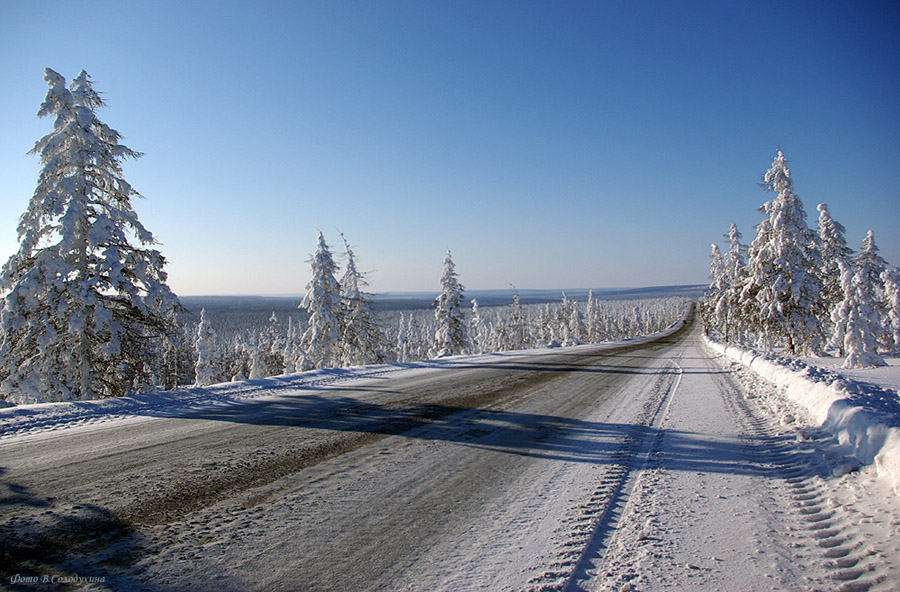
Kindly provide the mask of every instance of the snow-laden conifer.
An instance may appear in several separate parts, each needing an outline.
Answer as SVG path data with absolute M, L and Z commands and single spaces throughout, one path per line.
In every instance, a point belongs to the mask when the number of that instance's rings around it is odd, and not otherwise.
M 839 276 L 843 298 L 830 312 L 831 330 L 829 339 L 825 346 L 825 350 L 835 350 L 841 358 L 845 355 L 845 338 L 851 309 L 856 304 L 851 291 L 855 270 L 852 263 L 842 260 L 838 260 Z
M 833 219 L 827 205 L 823 203 L 816 207 L 820 213 L 818 221 L 818 229 L 821 258 L 822 264 L 820 274 L 822 281 L 822 296 L 827 316 L 826 318 L 830 318 L 830 313 L 843 301 L 845 296 L 842 285 L 840 262 L 850 266 L 853 259 L 853 252 L 848 246 L 844 237 L 845 229 L 841 224 Z
M 166 284 L 165 259 L 153 246 L 156 239 L 140 222 L 130 200 L 138 194 L 123 177 L 122 161 L 141 155 L 120 143 L 120 134 L 97 119 L 95 110 L 105 105 L 84 70 L 67 88 L 65 78 L 48 68 L 44 77 L 50 88 L 37 116 L 54 116 L 54 130 L 36 143 L 32 152 L 40 155 L 42 165 L 37 186 L 18 227 L 19 249 L 0 270 L 0 292 L 4 296 L 0 329 L 0 398 L 16 401 L 56 401 L 121 395 L 146 380 L 159 355 L 161 336 L 174 330 L 171 312 L 179 303 Z
M 407 318 L 406 330 L 408 357 L 410 361 L 424 359 L 432 346 L 433 336 L 429 330 L 427 323 L 420 323 L 415 314 L 409 314 Z
M 586 332 L 586 340 L 590 343 L 596 343 L 600 341 L 598 311 L 597 302 L 592 289 L 590 289 L 588 295 L 585 314 Z
M 565 291 L 563 291 L 561 302 L 557 315 L 556 323 L 558 328 L 557 330 L 563 346 L 570 346 L 575 345 L 575 340 L 572 332 L 571 321 L 572 313 L 571 311 L 573 302 L 569 300 Z
M 308 326 L 301 339 L 301 345 L 304 355 L 315 368 L 329 368 L 337 366 L 340 361 L 339 343 L 340 335 L 340 288 L 335 276 L 337 268 L 323 234 L 319 231 L 317 250 L 310 260 L 312 277 L 306 287 L 306 294 L 299 307 L 305 309 L 309 314 Z
M 871 327 L 877 347 L 879 345 L 889 346 L 893 340 L 887 318 L 887 305 L 882 275 L 887 268 L 887 263 L 879 254 L 879 249 L 876 244 L 873 231 L 869 230 L 864 238 L 862 247 L 856 257 L 855 262 L 861 296 L 870 308 L 867 313 L 870 318 Z
M 887 312 L 887 323 L 886 327 L 889 338 L 886 344 L 889 350 L 895 353 L 900 353 L 900 271 L 896 268 L 888 268 L 881 275 L 884 287 L 884 293 Z
M 435 309 L 434 316 L 437 326 L 434 337 L 434 357 L 440 357 L 460 354 L 465 350 L 467 338 L 463 314 L 461 308 L 464 296 L 464 287 L 458 280 L 458 275 L 449 249 L 448 248 L 444 261 L 441 279 L 441 292 L 434 302 Z
M 741 243 L 742 236 L 737 227 L 733 222 L 725 236 L 729 244 L 729 249 L 722 257 L 722 267 L 721 294 L 717 304 L 716 315 L 726 341 L 740 341 L 741 325 L 742 325 L 740 299 L 746 277 L 746 260 L 747 246 Z
M 527 348 L 527 323 L 520 296 L 514 285 L 513 301 L 509 309 L 509 320 L 507 328 L 508 332 L 507 343 L 508 350 L 521 350 Z
M 232 339 L 230 347 L 231 352 L 231 361 L 229 369 L 229 373 L 231 376 L 231 381 L 236 382 L 248 379 L 249 370 L 248 345 L 244 336 L 240 334 L 235 334 Z
M 341 300 L 340 317 L 341 325 L 340 332 L 340 366 L 366 365 L 385 362 L 386 343 L 382 332 L 376 322 L 368 297 L 361 289 L 366 283 L 362 273 L 358 270 L 355 257 L 350 245 L 342 233 L 346 251 L 347 265 L 340 283 L 340 296 Z
M 718 244 L 712 242 L 710 254 L 710 271 L 709 273 L 710 283 L 705 292 L 701 310 L 704 322 L 708 326 L 713 326 L 720 330 L 724 329 L 719 321 L 718 311 L 726 290 L 728 287 L 725 277 L 723 258 Z
M 484 353 L 489 346 L 489 342 L 487 328 L 485 321 L 481 315 L 477 299 L 471 299 L 472 309 L 472 320 L 470 326 L 470 335 L 472 343 L 472 353 L 479 354 Z
M 400 363 L 406 363 L 410 361 L 410 352 L 407 323 L 403 313 L 401 311 L 399 319 L 396 341 L 395 340 L 396 361 Z
M 284 363 L 283 375 L 289 375 L 297 372 L 297 364 L 299 356 L 297 326 L 293 321 L 293 317 L 288 317 L 288 326 L 283 343 L 282 356 Z
M 268 370 L 264 360 L 262 348 L 258 340 L 254 342 L 245 343 L 245 354 L 249 360 L 250 365 L 250 369 L 248 377 L 249 380 L 256 380 L 265 378 Z
M 218 379 L 218 373 L 216 369 L 216 335 L 204 308 L 201 312 L 195 345 L 197 356 L 197 360 L 195 368 L 195 386 L 203 386 L 214 384 Z
M 573 299 L 570 303 L 568 314 L 568 325 L 571 344 L 576 345 L 582 343 L 584 339 L 585 329 L 583 317 L 581 310 L 577 301 Z
M 262 334 L 259 341 L 259 347 L 262 358 L 266 376 L 273 376 L 280 375 L 285 373 L 286 363 L 284 357 L 285 337 L 280 328 L 279 322 L 276 314 L 273 310 L 268 320 L 265 330 Z
M 879 326 L 880 316 L 877 311 L 877 303 L 871 283 L 868 278 L 867 263 L 863 262 L 862 266 L 854 271 L 851 267 L 841 263 L 843 285 L 846 298 L 836 310 L 837 314 L 833 317 L 835 321 L 835 333 L 832 340 L 842 336 L 847 357 L 844 364 L 845 368 L 856 368 L 884 366 L 886 361 L 877 353 L 877 337 L 882 328 Z
M 756 302 L 755 311 L 760 329 L 767 341 L 783 340 L 789 354 L 816 351 L 821 344 L 822 333 L 819 318 L 823 310 L 819 277 L 820 259 L 817 247 L 818 237 L 806 224 L 806 215 L 801 201 L 794 193 L 787 161 L 780 149 L 770 168 L 764 176 L 764 187 L 776 193 L 776 197 L 762 206 L 761 210 L 767 219 L 757 227 L 757 235 L 750 247 L 747 269 L 748 280 L 742 293 L 743 298 L 752 297 Z

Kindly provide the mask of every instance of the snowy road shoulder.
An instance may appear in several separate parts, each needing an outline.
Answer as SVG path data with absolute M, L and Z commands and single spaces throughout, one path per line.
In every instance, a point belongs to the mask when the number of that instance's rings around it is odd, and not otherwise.
M 682 379 L 667 408 L 653 444 L 589 589 L 596 592 L 718 590 L 751 592 L 764 589 L 793 590 L 887 591 L 897 589 L 900 546 L 893 533 L 900 522 L 900 512 L 882 484 L 861 471 L 842 475 L 833 473 L 832 440 L 825 431 L 784 424 L 766 405 L 762 389 L 775 390 L 772 386 L 757 384 L 753 373 L 719 356 L 710 356 L 697 340 L 674 359 L 683 369 Z
M 852 379 L 835 371 L 809 365 L 803 362 L 760 353 L 750 350 L 705 339 L 706 345 L 713 350 L 753 370 L 761 377 L 777 386 L 779 393 L 805 415 L 804 421 L 813 427 L 822 428 L 833 435 L 845 453 L 855 458 L 861 465 L 874 467 L 878 475 L 887 482 L 900 499 L 900 399 L 897 388 L 888 388 Z M 796 420 L 781 409 L 778 401 L 768 400 L 769 404 L 782 414 L 785 422 Z

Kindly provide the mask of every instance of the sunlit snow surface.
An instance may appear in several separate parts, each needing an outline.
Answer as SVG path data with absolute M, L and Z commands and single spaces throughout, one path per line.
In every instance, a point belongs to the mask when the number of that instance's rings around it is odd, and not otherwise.
M 824 429 L 835 437 L 842 448 L 864 466 L 873 466 L 879 475 L 900 495 L 900 390 L 900 369 L 896 358 L 889 359 L 889 367 L 851 370 L 840 368 L 843 359 L 813 358 L 805 362 L 707 341 L 711 348 L 748 367 L 764 379 L 778 387 L 778 396 L 766 398 L 766 404 L 782 415 L 784 424 L 796 421 L 795 415 L 804 416 L 802 423 Z

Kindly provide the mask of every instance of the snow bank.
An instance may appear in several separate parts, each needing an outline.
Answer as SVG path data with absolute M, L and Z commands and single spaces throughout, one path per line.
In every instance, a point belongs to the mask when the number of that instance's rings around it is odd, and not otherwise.
M 835 435 L 840 446 L 864 465 L 875 465 L 878 474 L 889 482 L 896 494 L 900 497 L 900 395 L 898 391 L 850 379 L 836 372 L 808 365 L 803 362 L 723 344 L 704 338 L 710 348 L 744 365 L 779 387 L 785 397 L 807 412 L 812 423 Z

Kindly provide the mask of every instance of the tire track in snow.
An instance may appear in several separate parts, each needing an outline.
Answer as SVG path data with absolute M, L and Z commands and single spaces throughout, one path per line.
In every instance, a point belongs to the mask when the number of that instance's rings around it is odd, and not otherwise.
M 622 445 L 613 455 L 619 459 L 609 464 L 588 501 L 575 508 L 574 513 L 563 525 L 565 539 L 555 559 L 544 573 L 531 579 L 526 592 L 553 592 L 583 590 L 583 586 L 602 563 L 610 538 L 614 535 L 620 519 L 626 514 L 631 495 L 654 450 L 660 445 L 662 433 L 658 428 L 666 414 L 682 375 L 681 367 L 669 360 L 670 370 L 660 373 L 655 380 L 636 420 L 622 441 Z
M 566 582 L 540 582 L 532 590 L 596 590 L 619 592 L 642 590 L 744 590 L 779 589 L 849 592 L 863 591 L 880 592 L 900 589 L 897 574 L 900 545 L 886 525 L 900 526 L 897 512 L 869 513 L 852 507 L 838 482 L 845 467 L 832 474 L 831 441 L 821 432 L 782 427 L 738 382 L 734 372 L 716 373 L 712 367 L 706 371 L 704 357 L 697 368 L 691 367 L 689 389 L 682 389 L 678 397 L 671 397 L 660 420 L 667 429 L 658 431 L 632 488 L 623 488 L 628 502 L 613 524 L 599 564 Z M 706 421 L 701 416 L 712 402 L 708 395 L 721 400 L 718 415 Z M 698 458 L 711 464 L 686 462 L 687 446 L 693 446 Z M 867 502 L 871 492 L 860 492 L 857 499 Z M 695 446 L 705 442 L 711 447 L 707 453 Z M 728 431 L 728 415 L 738 432 Z M 723 532 L 708 531 L 718 526 Z
M 746 429 L 745 438 L 753 442 L 752 446 L 760 464 L 761 473 L 770 477 L 768 483 L 774 494 L 773 501 L 785 495 L 790 505 L 786 525 L 783 518 L 780 522 L 790 546 L 796 551 L 798 562 L 807 561 L 814 567 L 803 576 L 812 591 L 833 590 L 837 592 L 878 592 L 896 590 L 900 582 L 890 563 L 890 553 L 878 549 L 878 541 L 868 540 L 862 531 L 853 526 L 866 518 L 837 500 L 833 481 L 856 468 L 851 465 L 845 465 L 834 470 L 826 457 L 828 446 L 834 442 L 829 435 L 817 430 L 780 429 L 754 401 L 755 397 L 727 376 L 721 378 L 726 404 Z M 768 508 L 771 513 L 779 512 L 777 508 Z

